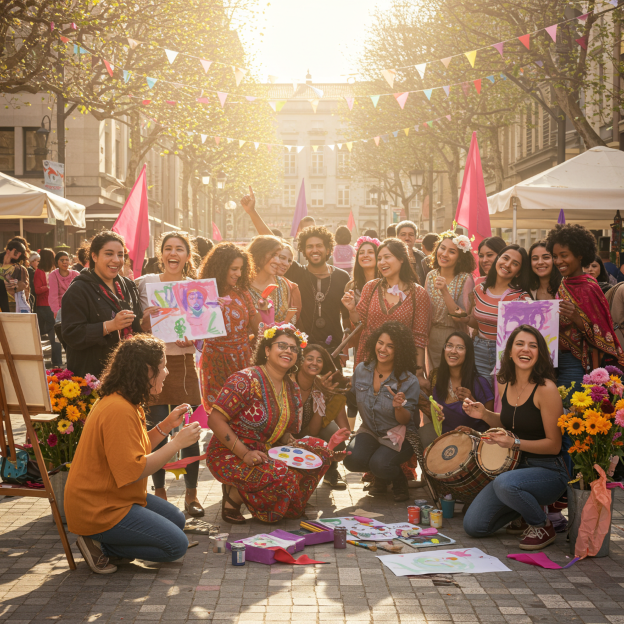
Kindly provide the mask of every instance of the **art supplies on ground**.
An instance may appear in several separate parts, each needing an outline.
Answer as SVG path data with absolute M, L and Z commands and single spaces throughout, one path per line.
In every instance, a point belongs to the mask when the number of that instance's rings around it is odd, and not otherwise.
M 413 537 L 398 537 L 397 539 L 414 548 L 427 548 L 451 545 L 456 543 L 456 541 L 438 532 L 436 535 L 428 536 L 420 534 L 420 535 Z
M 289 467 L 310 470 L 316 469 L 322 466 L 322 460 L 315 454 L 305 449 L 288 446 L 271 448 L 267 454 L 273 459 L 283 461 Z

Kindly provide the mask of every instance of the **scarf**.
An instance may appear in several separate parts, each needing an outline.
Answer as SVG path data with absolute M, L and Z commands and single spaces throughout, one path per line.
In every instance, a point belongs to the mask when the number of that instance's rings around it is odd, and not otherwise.
M 587 371 L 592 370 L 591 348 L 598 350 L 618 361 L 622 365 L 624 365 L 624 353 L 614 332 L 612 319 L 608 303 L 599 285 L 593 277 L 585 274 L 575 277 L 564 277 L 558 290 L 558 299 L 569 301 L 575 305 L 583 321 L 582 331 L 572 322 L 566 323 L 560 316 L 560 344 L 570 350 L 574 356 L 582 362 L 583 368 Z
M 120 285 L 118 281 L 114 281 L 114 285 L 116 290 L 117 296 L 112 293 L 107 286 L 102 283 L 98 284 L 102 293 L 113 305 L 118 312 L 125 308 L 123 307 L 121 302 L 126 302 Z M 132 325 L 120 330 L 120 338 L 123 340 L 130 338 L 133 334 Z

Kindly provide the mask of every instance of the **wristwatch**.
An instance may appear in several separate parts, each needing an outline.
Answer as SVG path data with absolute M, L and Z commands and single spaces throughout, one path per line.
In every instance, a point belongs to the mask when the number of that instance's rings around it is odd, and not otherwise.
M 521 444 L 521 440 L 518 437 L 514 436 L 514 443 L 512 448 L 515 450 L 519 449 Z

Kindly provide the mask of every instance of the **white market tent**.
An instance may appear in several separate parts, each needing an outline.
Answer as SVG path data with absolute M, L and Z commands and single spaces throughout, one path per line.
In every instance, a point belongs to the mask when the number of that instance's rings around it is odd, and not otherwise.
M 44 189 L 14 178 L 0 172 L 0 219 L 20 219 L 20 230 L 22 230 L 23 220 L 53 218 L 69 226 L 85 229 L 86 225 L 85 218 L 86 211 L 85 206 L 64 198 Z
M 563 163 L 523 181 L 488 198 L 491 227 L 513 228 L 512 240 L 517 240 L 517 229 L 550 229 L 556 225 L 560 210 L 564 210 L 566 223 L 577 223 L 592 229 L 609 229 L 617 210 L 624 210 L 624 152 L 606 147 L 595 147 Z

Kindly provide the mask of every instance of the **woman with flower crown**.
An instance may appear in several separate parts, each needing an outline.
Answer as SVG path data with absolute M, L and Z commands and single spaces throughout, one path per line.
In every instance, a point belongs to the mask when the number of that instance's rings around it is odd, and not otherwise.
M 431 328 L 429 334 L 428 354 L 434 369 L 439 367 L 443 348 L 449 335 L 456 330 L 466 330 L 470 305 L 470 295 L 475 287 L 472 275 L 476 267 L 470 239 L 466 236 L 456 234 L 453 229 L 441 234 L 433 252 L 433 268 L 426 277 L 425 287 L 431 302 Z
M 349 430 L 341 429 L 333 435 L 329 443 L 312 437 L 297 440 L 292 436 L 301 430 L 301 414 L 302 400 L 299 386 L 290 378 L 301 358 L 301 349 L 307 345 L 307 336 L 290 324 L 281 324 L 266 329 L 256 348 L 253 365 L 230 376 L 213 405 L 208 424 L 214 433 L 207 450 L 207 464 L 214 477 L 223 484 L 222 517 L 225 522 L 239 524 L 247 522 L 240 511 L 243 502 L 254 517 L 264 522 L 273 523 L 283 518 L 300 518 L 303 514 L 308 500 L 332 462 L 343 458 L 344 453 L 334 453 L 333 449 L 350 436 Z M 267 452 L 275 445 L 288 445 L 312 452 L 322 460 L 322 466 L 311 470 L 290 468 L 283 461 L 270 459 Z

